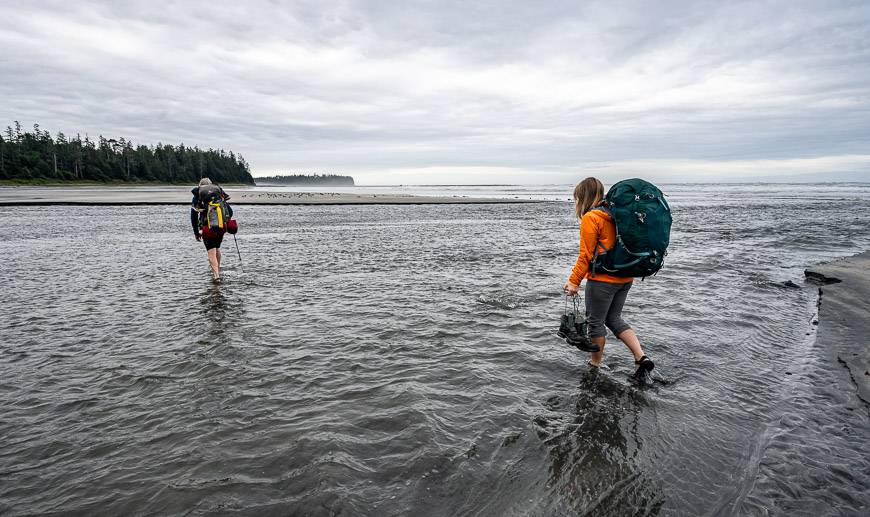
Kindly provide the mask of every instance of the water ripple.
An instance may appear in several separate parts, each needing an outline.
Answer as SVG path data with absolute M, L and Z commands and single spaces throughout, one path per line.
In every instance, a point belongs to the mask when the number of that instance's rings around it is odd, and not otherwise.
M 190 238 L 183 211 L 168 207 L 3 208 L 4 267 L 0 271 L 7 311 L 0 328 L 0 513 L 13 514 L 517 515 L 862 514 L 870 502 L 870 429 L 866 407 L 849 391 L 841 367 L 814 342 L 815 287 L 803 286 L 805 265 L 869 248 L 870 194 L 838 193 L 832 186 L 815 199 L 790 187 L 779 193 L 753 187 L 754 197 L 736 188 L 681 187 L 671 197 L 676 224 L 666 268 L 655 277 L 635 282 L 625 313 L 657 365 L 651 385 L 634 383 L 632 357 L 610 338 L 601 370 L 588 370 L 584 355 L 554 336 L 565 303 L 559 289 L 576 253 L 577 229 L 568 203 L 504 206 L 238 207 L 238 217 L 246 222 L 238 241 L 244 262 L 226 248 L 224 284 L 211 286 L 201 246 Z M 849 197 L 856 209 L 831 215 L 827 198 Z

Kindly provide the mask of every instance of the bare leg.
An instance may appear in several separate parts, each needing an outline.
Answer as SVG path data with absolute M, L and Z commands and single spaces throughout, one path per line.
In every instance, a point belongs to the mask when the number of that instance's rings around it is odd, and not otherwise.
M 218 249 L 215 248 L 208 250 L 208 259 L 212 272 L 213 278 L 218 279 L 220 276 L 220 262 L 219 253 Z
M 591 340 L 593 344 L 598 345 L 599 351 L 590 354 L 589 363 L 594 366 L 598 366 L 603 357 L 603 354 L 606 338 L 603 336 L 599 337 L 592 337 Z
M 617 336 L 630 350 L 633 353 L 635 362 L 645 355 L 638 338 L 632 329 L 627 329 Z

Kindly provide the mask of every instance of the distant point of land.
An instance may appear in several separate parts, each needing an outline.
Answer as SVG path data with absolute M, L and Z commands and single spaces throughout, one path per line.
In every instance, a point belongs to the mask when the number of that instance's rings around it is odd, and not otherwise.
M 254 178 L 256 185 L 261 186 L 271 185 L 314 186 L 354 186 L 355 184 L 353 177 L 334 174 L 291 174 L 289 175 L 279 175 Z

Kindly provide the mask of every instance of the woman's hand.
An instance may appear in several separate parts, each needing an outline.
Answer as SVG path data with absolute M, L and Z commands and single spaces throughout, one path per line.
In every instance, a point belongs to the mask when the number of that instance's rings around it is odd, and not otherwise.
M 566 294 L 573 296 L 577 294 L 579 287 L 579 286 L 574 284 L 569 281 L 565 284 L 563 288 Z

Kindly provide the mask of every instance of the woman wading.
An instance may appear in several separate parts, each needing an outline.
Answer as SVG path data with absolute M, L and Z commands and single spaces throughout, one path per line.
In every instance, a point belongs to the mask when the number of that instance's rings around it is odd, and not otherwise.
M 580 221 L 580 252 L 564 290 L 570 295 L 576 295 L 582 280 L 586 279 L 585 292 L 585 304 L 590 337 L 593 343 L 599 347 L 599 351 L 591 353 L 589 364 L 595 367 L 599 365 L 603 356 L 607 328 L 631 350 L 637 367 L 636 375 L 641 375 L 654 369 L 654 363 L 645 355 L 637 336 L 630 326 L 622 317 L 622 309 L 634 278 L 613 276 L 601 273 L 594 274 L 589 267 L 595 256 L 596 247 L 600 244 L 604 250 L 611 250 L 616 242 L 616 227 L 610 214 L 603 210 L 604 189 L 602 182 L 595 178 L 588 177 L 576 185 L 573 195 L 576 213 Z

